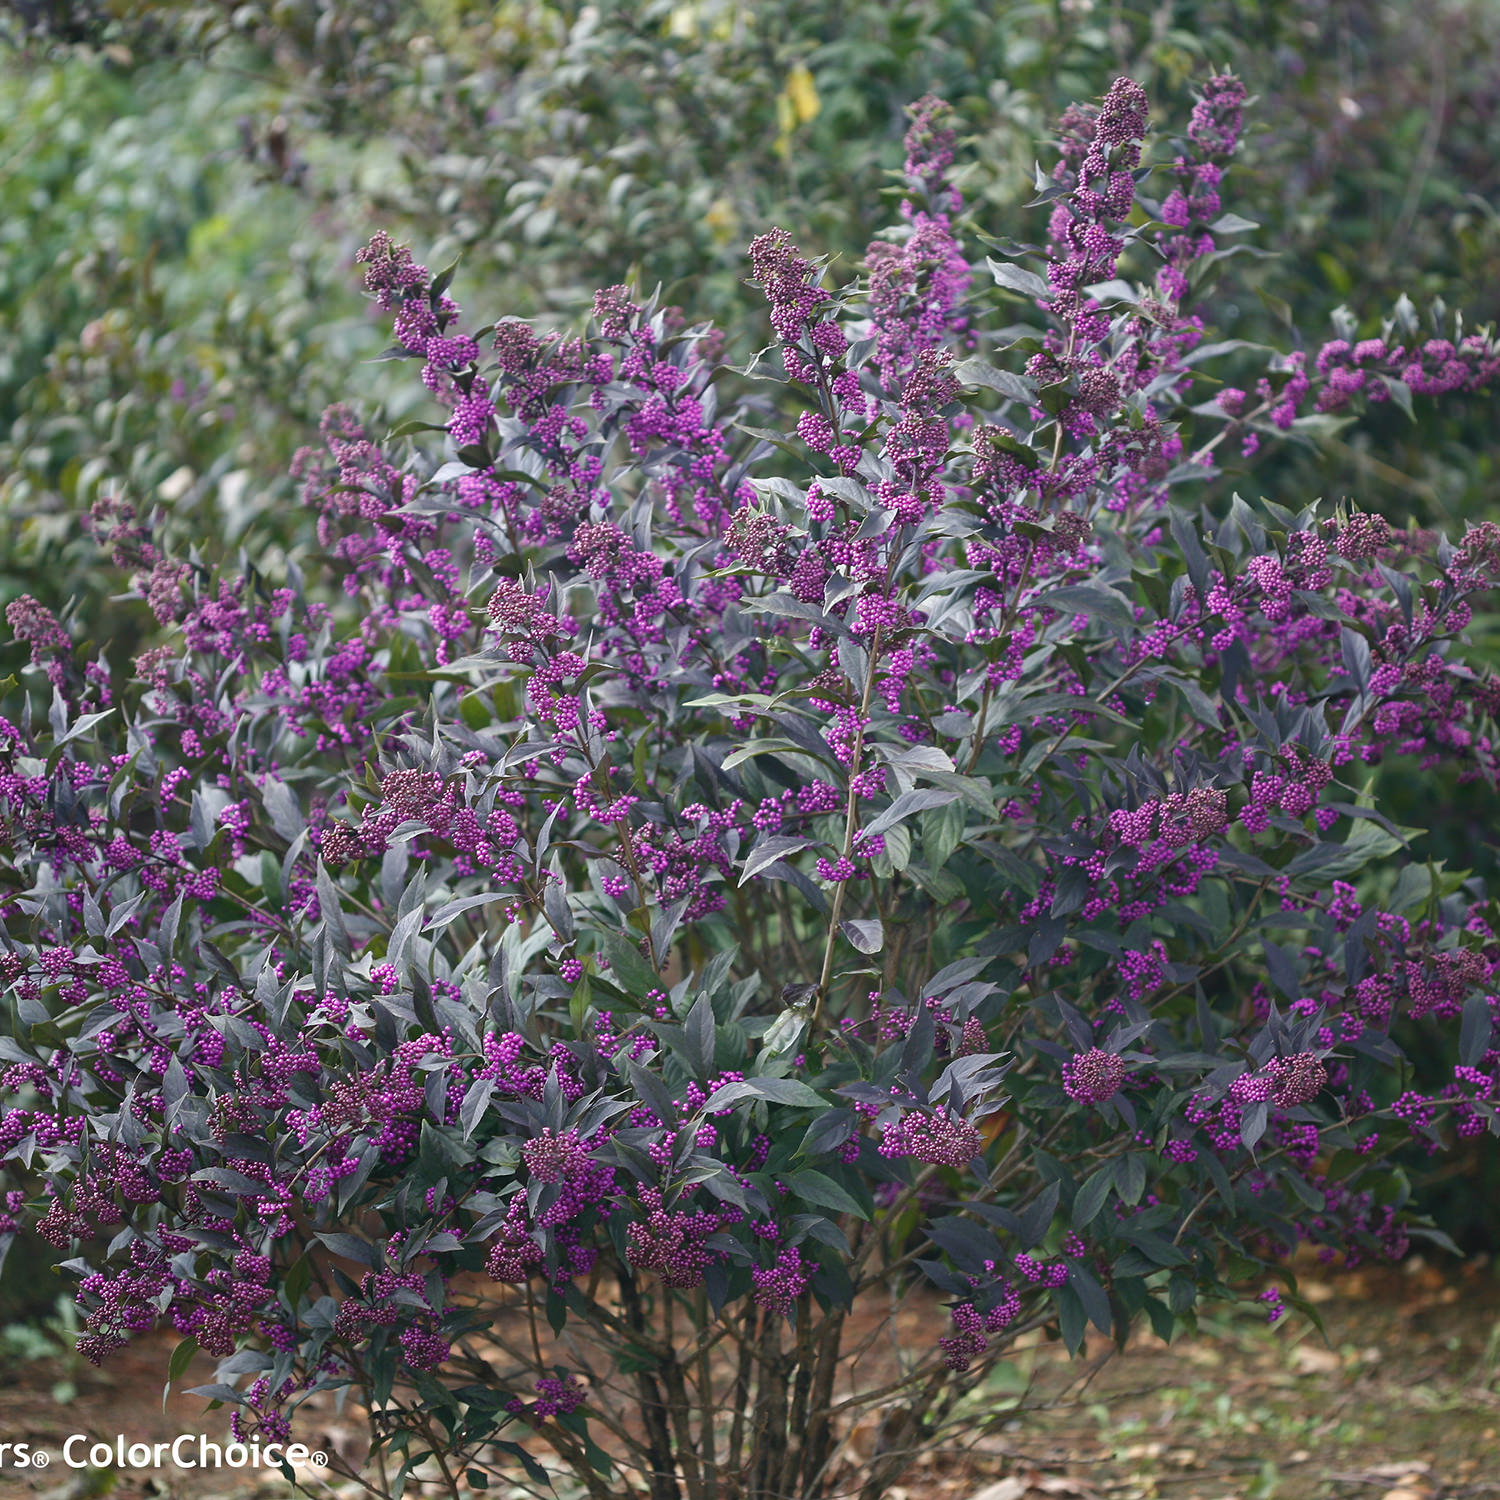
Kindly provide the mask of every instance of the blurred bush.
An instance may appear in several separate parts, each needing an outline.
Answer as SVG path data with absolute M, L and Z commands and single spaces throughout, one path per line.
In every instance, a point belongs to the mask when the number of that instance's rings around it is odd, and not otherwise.
M 1448 295 L 1484 318 L 1499 302 L 1500 11 L 1477 0 L 1449 0 L 1428 8 L 1338 0 L 1184 0 L 1156 5 L 975 3 L 965 0 L 610 0 L 598 5 L 440 0 L 277 0 L 273 4 L 58 3 L 11 7 L 11 52 L 1 77 L 0 408 L 9 437 L 0 452 L 0 505 L 20 526 L 0 569 L 8 596 L 40 573 L 59 606 L 88 555 L 68 544 L 101 485 L 179 509 L 217 508 L 230 544 L 254 515 L 272 512 L 288 546 L 306 545 L 280 474 L 328 399 L 379 396 L 377 368 L 362 391 L 332 390 L 328 373 L 373 344 L 343 274 L 351 248 L 376 224 L 407 234 L 438 264 L 462 255 L 464 285 L 517 315 L 574 318 L 597 285 L 632 279 L 716 316 L 742 358 L 765 336 L 744 282 L 747 240 L 774 221 L 807 245 L 863 243 L 885 221 L 906 102 L 931 90 L 957 103 L 979 149 L 965 188 L 981 229 L 1023 237 L 1040 232 L 1013 187 L 1036 138 L 1066 98 L 1096 93 L 1111 73 L 1128 70 L 1176 104 L 1210 64 L 1232 63 L 1272 100 L 1263 118 L 1293 121 L 1253 139 L 1233 210 L 1260 222 L 1290 306 L 1265 307 L 1255 294 L 1268 267 L 1248 257 L 1220 320 L 1250 338 L 1283 313 L 1315 335 L 1340 301 L 1370 322 L 1402 285 Z M 1416 448 L 1398 411 L 1342 441 L 1347 488 L 1429 521 L 1479 506 L 1494 469 L 1460 411 L 1439 444 Z M 1265 486 L 1289 491 L 1310 481 L 1294 459 L 1279 458 Z

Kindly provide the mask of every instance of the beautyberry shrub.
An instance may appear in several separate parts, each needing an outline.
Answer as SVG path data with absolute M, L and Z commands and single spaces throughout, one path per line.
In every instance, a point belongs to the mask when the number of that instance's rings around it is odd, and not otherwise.
M 381 234 L 359 256 L 365 285 L 445 420 L 382 437 L 338 407 L 295 467 L 324 550 L 317 564 L 175 556 L 124 499 L 100 501 L 91 524 L 163 632 L 126 670 L 29 597 L 8 618 L 37 686 L 0 726 L 5 885 L 7 1239 L 31 1222 L 77 1276 L 91 1360 L 164 1323 L 216 1357 L 237 1433 L 284 1439 L 310 1395 L 353 1387 L 404 1473 L 434 1452 L 444 1475 L 537 1468 L 538 1439 L 594 1494 L 820 1496 L 837 1481 L 872 1500 L 964 1411 L 959 1401 L 1020 1332 L 1045 1326 L 1072 1348 L 1146 1317 L 1163 1336 L 1270 1268 L 1270 1317 L 1296 1301 L 1289 1256 L 1399 1256 L 1423 1226 L 1388 1159 L 1401 1146 L 1497 1132 L 1496 920 L 1483 888 L 1415 861 L 1371 794 L 1377 762 L 1495 782 L 1500 683 L 1468 662 L 1463 631 L 1500 576 L 1500 527 L 1478 525 L 1454 543 L 1342 507 L 1222 496 L 1225 470 L 1266 441 L 1310 442 L 1369 403 L 1423 404 L 1494 384 L 1500 351 L 1486 334 L 1418 330 L 1409 306 L 1363 338 L 1351 325 L 1311 356 L 1210 339 L 1204 295 L 1243 223 L 1221 209 L 1247 100 L 1237 79 L 1211 78 L 1182 138 L 1148 154 L 1149 100 L 1128 78 L 1060 121 L 1061 160 L 1040 188 L 1049 244 L 976 266 L 946 105 L 915 105 L 901 221 L 845 287 L 774 227 L 749 246 L 774 340 L 747 371 L 718 368 L 715 333 L 616 285 L 599 292 L 586 336 L 467 322 L 448 285 Z M 850 1382 L 845 1320 L 861 1297 L 924 1280 L 950 1313 L 891 1392 Z M 843 1425 L 872 1401 L 887 1402 L 882 1451 L 853 1477 L 838 1468 Z M 1399 1021 L 1442 1037 L 1447 1077 L 1414 1078 L 1390 1032 Z

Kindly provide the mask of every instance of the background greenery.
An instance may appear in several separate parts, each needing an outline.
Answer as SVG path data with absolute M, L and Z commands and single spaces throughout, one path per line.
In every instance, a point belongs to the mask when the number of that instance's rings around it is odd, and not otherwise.
M 81 520 L 99 494 L 123 493 L 176 538 L 222 556 L 254 530 L 256 551 L 309 556 L 317 545 L 286 468 L 333 399 L 404 416 L 350 268 L 354 250 L 374 227 L 388 227 L 434 266 L 462 255 L 457 290 L 467 307 L 570 324 L 581 318 L 595 286 L 630 279 L 725 327 L 731 359 L 749 356 L 767 338 L 762 300 L 744 284 L 748 240 L 774 222 L 849 274 L 889 209 L 907 104 L 931 90 L 955 103 L 967 133 L 965 192 L 977 231 L 1026 240 L 1042 236 L 1039 214 L 1022 209 L 1036 139 L 1069 100 L 1097 95 L 1119 71 L 1144 81 L 1163 113 L 1185 114 L 1192 84 L 1213 66 L 1236 69 L 1262 98 L 1224 206 L 1262 225 L 1253 242 L 1276 260 L 1243 256 L 1214 315 L 1224 331 L 1252 339 L 1282 321 L 1316 341 L 1341 303 L 1369 328 L 1403 291 L 1422 309 L 1439 296 L 1480 324 L 1500 314 L 1500 6 L 1482 0 L 1190 0 L 605 0 L 593 5 L 464 0 L 278 0 L 269 4 L 27 1 L 0 12 L 0 604 L 29 591 L 124 660 L 156 626 L 85 535 Z M 1252 479 L 1283 504 L 1346 495 L 1397 520 L 1450 528 L 1497 511 L 1491 403 L 1420 410 L 1417 424 L 1389 406 L 1317 455 L 1280 450 Z M 1451 809 L 1423 852 L 1461 869 L 1493 868 L 1488 790 L 1451 787 Z M 1499 1191 L 1451 1193 L 1447 1227 L 1470 1244 L 1500 1241 Z M 1480 1159 L 1457 1163 L 1471 1185 Z M 1285 300 L 1262 299 L 1263 277 Z

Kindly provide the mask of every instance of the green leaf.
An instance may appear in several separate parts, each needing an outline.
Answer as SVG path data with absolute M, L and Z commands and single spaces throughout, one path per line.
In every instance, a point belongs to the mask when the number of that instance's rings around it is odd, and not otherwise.
M 1285 873 L 1295 876 L 1315 874 L 1320 881 L 1341 878 L 1357 873 L 1378 860 L 1405 846 L 1403 839 L 1372 821 L 1361 819 L 1343 843 L 1320 842 L 1298 853 L 1285 867 Z
M 867 837 L 885 833 L 889 829 L 916 813 L 946 805 L 956 800 L 959 794 L 955 791 L 915 789 L 899 795 L 892 804 L 864 826 L 863 831 Z
M 1381 373 L 1379 377 L 1390 396 L 1392 403 L 1398 407 L 1409 420 L 1415 421 L 1412 390 L 1404 381 Z
M 290 1307 L 295 1311 L 311 1283 L 312 1266 L 308 1255 L 302 1254 L 288 1271 L 282 1285 L 282 1290 Z
M 713 1003 L 706 991 L 697 997 L 684 1021 L 684 1032 L 689 1051 L 701 1077 L 707 1078 L 713 1073 L 716 1047 L 716 1030 Z
M 1295 418 L 1291 429 L 1316 441 L 1323 441 L 1335 437 L 1346 428 L 1354 424 L 1359 419 L 1349 416 L 1338 416 L 1327 412 L 1311 414 Z
M 882 923 L 877 919 L 851 919 L 840 922 L 840 929 L 849 942 L 860 952 L 869 955 L 879 953 L 883 947 L 884 935 Z
M 109 717 L 116 711 L 112 708 L 81 715 L 71 728 L 57 738 L 52 745 L 54 750 L 85 734 L 97 724 Z
M 1488 999 L 1483 993 L 1476 992 L 1468 997 L 1463 1008 L 1459 1045 L 1460 1065 L 1475 1068 L 1489 1048 L 1493 1025 Z
M 423 925 L 421 930 L 428 933 L 448 925 L 464 912 L 480 906 L 513 899 L 513 896 L 497 892 L 488 892 L 455 899 L 439 907 Z
M 164 1412 L 172 1384 L 184 1374 L 199 1348 L 197 1339 L 190 1336 L 181 1340 L 175 1347 L 170 1357 L 166 1384 L 163 1390 L 162 1404 Z
M 816 844 L 815 840 L 800 836 L 778 835 L 764 839 L 747 854 L 738 884 L 742 886 L 763 870 L 793 854 Z
M 965 824 L 964 802 L 956 799 L 944 808 L 928 810 L 921 815 L 920 824 L 924 863 L 933 868 L 942 868 L 962 842 Z
M 1148 1296 L 1145 1300 L 1145 1307 L 1154 1332 L 1158 1338 L 1165 1342 L 1170 1342 L 1175 1326 L 1175 1319 L 1168 1307 L 1155 1297 Z
M 377 1257 L 372 1246 L 351 1234 L 340 1232 L 323 1232 L 319 1231 L 316 1237 L 335 1254 L 371 1268 L 377 1265 Z
M 797 1108 L 827 1108 L 827 1101 L 808 1086 L 796 1080 L 781 1078 L 753 1078 L 722 1085 L 705 1103 L 701 1112 L 710 1114 L 745 1099 L 762 1099 Z
M 988 258 L 987 264 L 997 285 L 1019 292 L 1029 297 L 1041 299 L 1050 297 L 1051 293 L 1048 283 L 1040 276 L 1012 263 Z
M 784 1180 L 805 1202 L 840 1213 L 849 1213 L 861 1218 L 868 1217 L 857 1201 L 839 1184 L 823 1173 L 808 1168 L 786 1174 Z
M 955 366 L 952 373 L 964 385 L 982 387 L 995 390 L 1008 398 L 1034 404 L 1036 397 L 1035 383 L 1025 377 L 994 367 L 979 359 L 967 359 Z
M 634 943 L 617 933 L 610 933 L 605 940 L 605 949 L 609 960 L 611 974 L 616 984 L 633 998 L 643 999 L 651 990 L 660 987 L 661 979 L 642 956 Z
M 385 437 L 386 442 L 424 432 L 446 432 L 446 426 L 416 419 L 409 419 L 388 430 Z
M 779 737 L 767 737 L 758 739 L 740 747 L 726 756 L 722 764 L 722 769 L 728 771 L 751 759 L 765 754 L 781 752 L 800 752 L 801 748 L 793 741 Z
M 1073 1288 L 1066 1284 L 1056 1289 L 1054 1296 L 1059 1318 L 1059 1329 L 1064 1343 L 1070 1354 L 1076 1355 L 1082 1347 L 1086 1332 L 1087 1318 L 1081 1299 Z
M 434 308 L 450 285 L 461 262 L 462 256 L 457 256 L 435 276 L 429 288 L 428 297 Z
M 516 1460 L 523 1468 L 533 1483 L 551 1489 L 551 1477 L 531 1453 L 521 1445 L 509 1440 L 501 1439 L 491 1439 L 492 1445 Z
M 1127 630 L 1134 629 L 1136 622 L 1132 607 L 1124 597 L 1112 589 L 1083 585 L 1076 585 L 1050 589 L 1035 597 L 1030 603 L 1046 606 L 1064 613 L 1080 613 Z
M 741 608 L 748 614 L 771 614 L 779 617 L 803 620 L 846 639 L 853 639 L 853 632 L 844 622 L 816 605 L 807 603 L 790 595 L 778 592 L 742 601 Z
M 1114 1165 L 1110 1163 L 1093 1172 L 1080 1188 L 1074 1200 L 1072 1212 L 1073 1228 L 1082 1230 L 1095 1219 L 1104 1205 L 1114 1184 Z
M 1143 1153 L 1133 1152 L 1115 1161 L 1114 1175 L 1117 1188 L 1123 1201 L 1131 1206 L 1139 1203 L 1146 1187 L 1146 1159 Z
M 1323 1213 L 1326 1208 L 1326 1196 L 1304 1179 L 1300 1173 L 1294 1170 L 1285 1170 L 1280 1175 L 1280 1182 L 1304 1205 L 1315 1213 Z
M 264 895 L 271 909 L 279 911 L 284 906 L 280 861 L 270 850 L 262 850 L 260 860 L 261 887 Z
M 1073 1265 L 1070 1269 L 1068 1284 L 1078 1297 L 1089 1319 L 1099 1331 L 1107 1336 L 1111 1333 L 1114 1321 L 1108 1296 L 1092 1273 L 1083 1265 Z

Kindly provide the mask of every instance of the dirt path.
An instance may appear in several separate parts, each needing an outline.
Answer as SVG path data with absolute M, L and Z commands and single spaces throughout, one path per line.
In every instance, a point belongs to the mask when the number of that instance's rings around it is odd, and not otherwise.
M 1331 1281 L 1303 1278 L 1300 1288 L 1322 1315 L 1328 1337 L 1294 1316 L 1271 1328 L 1258 1309 L 1230 1310 L 1204 1319 L 1198 1336 L 1165 1345 L 1148 1334 L 1121 1355 L 1091 1342 L 1084 1370 L 1059 1359 L 1052 1349 L 1020 1354 L 994 1384 L 1001 1409 L 976 1449 L 910 1491 L 910 1500 L 1024 1500 L 1094 1494 L 1134 1500 L 1315 1500 L 1449 1500 L 1500 1495 L 1500 1280 L 1493 1265 L 1477 1262 L 1442 1273 L 1415 1260 L 1399 1271 L 1356 1272 Z M 1001 1482 L 974 1484 L 981 1463 Z

